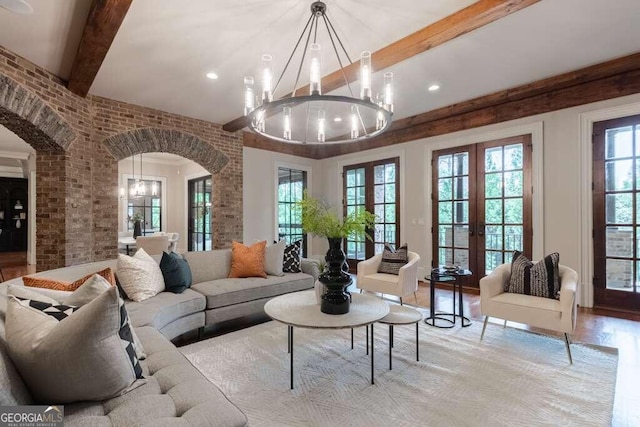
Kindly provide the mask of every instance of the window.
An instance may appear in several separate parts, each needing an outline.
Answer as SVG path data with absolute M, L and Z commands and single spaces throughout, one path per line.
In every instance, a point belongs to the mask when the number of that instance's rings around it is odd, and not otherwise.
M 128 193 L 127 212 L 128 219 L 139 214 L 142 218 L 141 226 L 143 235 L 153 234 L 155 232 L 162 231 L 162 182 L 155 180 L 142 180 L 145 196 L 137 197 L 133 196 L 136 186 L 137 180 L 129 178 L 127 182 Z M 133 231 L 133 223 L 127 220 L 127 231 Z
M 189 203 L 188 207 L 189 211 L 188 226 L 188 251 L 207 251 L 212 250 L 212 235 L 211 231 L 212 213 L 212 182 L 211 175 L 199 178 L 188 181 Z
M 278 167 L 278 235 L 279 239 L 284 240 L 289 244 L 299 240 L 303 241 L 302 250 L 303 257 L 307 252 L 307 240 L 306 235 L 302 231 L 301 219 L 299 211 L 294 206 L 296 202 L 302 200 L 304 190 L 307 188 L 307 171 L 292 169 L 284 167 Z
M 399 209 L 399 157 L 361 164 L 345 166 L 343 171 L 344 189 L 344 215 L 364 209 L 375 214 L 377 219 L 374 229 L 369 231 L 374 241 L 367 240 L 364 235 L 360 236 L 349 236 L 346 240 L 346 253 L 350 268 L 355 269 L 358 261 L 366 259 L 383 251 L 385 242 L 397 248 L 400 244 Z

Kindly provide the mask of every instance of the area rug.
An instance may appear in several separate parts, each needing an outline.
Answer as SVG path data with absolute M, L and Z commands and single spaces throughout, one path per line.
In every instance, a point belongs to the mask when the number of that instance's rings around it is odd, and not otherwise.
M 572 344 L 574 364 L 570 366 L 562 339 L 489 324 L 484 341 L 479 341 L 482 324 L 477 321 L 469 328 L 439 329 L 420 323 L 420 362 L 415 361 L 415 326 L 396 326 L 393 355 L 393 371 L 388 369 L 388 327 L 376 324 L 375 385 L 370 385 L 370 358 L 365 353 L 365 328 L 355 330 L 355 349 L 350 349 L 350 331 L 295 329 L 295 390 L 290 390 L 286 326 L 275 322 L 269 322 L 243 330 L 193 344 L 180 349 L 203 374 L 220 388 L 247 416 L 251 426 L 455 426 L 610 425 L 613 407 L 618 350 L 579 344 Z

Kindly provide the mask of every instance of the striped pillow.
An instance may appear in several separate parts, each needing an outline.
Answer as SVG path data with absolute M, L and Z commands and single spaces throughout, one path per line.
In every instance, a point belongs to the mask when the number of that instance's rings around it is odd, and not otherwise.
M 537 263 L 533 263 L 521 252 L 515 251 L 513 255 L 511 267 L 511 276 L 509 281 L 504 288 L 506 292 L 522 294 L 555 299 L 559 299 L 560 286 L 559 271 L 559 253 L 552 253 Z
M 398 275 L 401 267 L 408 263 L 408 248 L 406 244 L 395 250 L 388 244 L 385 244 L 380 264 L 378 268 L 378 273 L 384 273 Z
M 59 280 L 50 279 L 43 277 L 39 277 L 23 276 L 23 284 L 28 287 L 32 287 L 71 292 L 77 289 L 88 280 L 96 274 L 100 275 L 108 281 L 112 286 L 116 286 L 115 276 L 111 268 L 107 268 L 83 277 L 71 283 Z

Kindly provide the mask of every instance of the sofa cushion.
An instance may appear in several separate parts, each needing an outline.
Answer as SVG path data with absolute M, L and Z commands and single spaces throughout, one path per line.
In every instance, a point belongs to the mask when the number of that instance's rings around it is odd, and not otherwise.
M 165 286 L 165 290 L 175 293 L 181 293 L 192 285 L 192 276 L 190 267 L 187 261 L 180 255 L 176 253 L 171 253 L 163 252 L 160 264 L 160 268 L 164 278 Z
M 515 251 L 512 258 L 510 279 L 505 285 L 505 292 L 522 294 L 540 297 L 559 299 L 560 286 L 559 271 L 559 255 L 557 252 L 549 255 L 539 262 L 535 263 L 531 261 L 521 252 Z
M 148 359 L 142 362 L 147 383 L 125 395 L 97 403 L 78 403 L 65 406 L 65 426 L 181 426 L 207 425 L 212 426 L 246 426 L 247 420 L 243 413 L 225 397 L 223 393 L 213 384 L 208 381 L 169 341 L 153 328 L 145 327 L 135 329 L 148 352 Z
M 142 370 L 136 355 L 128 319 L 117 289 L 111 288 L 79 310 L 69 306 L 61 305 L 56 306 L 35 300 L 20 300 L 12 295 L 9 300 L 6 323 L 6 340 L 11 356 L 34 398 L 41 403 L 67 403 L 83 400 L 101 400 L 126 392 L 136 379 L 142 377 Z
M 250 246 L 234 241 L 232 243 L 232 254 L 231 267 L 229 275 L 230 278 L 262 277 L 266 278 L 266 274 L 264 268 L 266 241 L 260 241 Z
M 168 324 L 185 316 L 204 310 L 206 302 L 205 297 L 199 293 L 187 288 L 182 294 L 176 294 L 169 292 L 161 292 L 154 297 L 140 302 L 130 301 L 125 302 L 126 307 L 134 327 L 147 326 L 151 326 L 157 329 L 161 329 Z
M 133 257 L 121 254 L 118 254 L 118 267 L 117 271 L 118 281 L 129 299 L 139 302 L 150 298 L 163 291 L 165 287 L 163 275 L 157 262 L 142 249 L 139 249 Z
M 98 271 L 96 271 L 76 280 L 72 283 L 60 280 L 57 280 L 45 277 L 35 276 L 25 276 L 22 278 L 25 286 L 59 291 L 67 291 L 71 292 L 77 289 L 88 280 L 97 274 L 106 279 L 111 286 L 116 286 L 115 274 L 111 268 L 108 267 Z
M 278 242 L 271 245 L 269 245 L 265 248 L 265 253 L 264 270 L 267 275 L 282 276 L 283 274 L 283 265 L 284 253 L 286 246 L 286 242 L 282 240 Z
M 286 273 L 283 277 L 269 276 L 266 279 L 262 278 L 235 278 L 223 279 L 194 284 L 192 289 L 206 296 L 207 302 L 207 309 L 212 309 L 278 295 L 310 288 L 314 287 L 314 281 L 312 276 L 302 273 Z
M 231 261 L 231 249 L 223 249 L 223 250 L 188 252 L 184 254 L 184 258 L 188 261 L 191 267 L 193 282 L 194 284 L 207 281 L 225 278 L 229 276 Z
M 283 272 L 294 273 L 299 273 L 302 271 L 301 266 L 302 240 L 298 240 L 285 248 L 283 256 Z
M 32 399 L 25 384 L 19 374 L 13 362 L 10 357 L 6 344 L 3 339 L 0 339 L 0 406 L 28 405 L 33 403 Z

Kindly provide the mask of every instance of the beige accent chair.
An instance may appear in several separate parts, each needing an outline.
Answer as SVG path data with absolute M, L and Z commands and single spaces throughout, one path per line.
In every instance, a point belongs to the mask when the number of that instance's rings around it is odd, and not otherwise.
M 136 238 L 136 245 L 137 249 L 142 249 L 150 255 L 157 255 L 161 254 L 165 251 L 168 251 L 169 243 L 169 235 L 154 235 L 152 236 L 140 236 Z
M 572 365 L 569 334 L 574 332 L 576 324 L 578 293 L 578 274 L 567 266 L 559 265 L 560 286 L 560 300 L 505 292 L 505 284 L 509 281 L 511 273 L 511 264 L 503 264 L 498 267 L 490 274 L 480 280 L 481 313 L 485 316 L 481 337 L 483 339 L 489 317 L 496 317 L 502 319 L 506 322 L 511 321 L 522 323 L 535 327 L 563 333 L 568 357 Z
M 402 305 L 403 301 L 402 298 L 413 293 L 417 303 L 416 292 L 418 288 L 418 283 L 417 274 L 420 257 L 416 252 L 408 252 L 408 263 L 401 267 L 398 275 L 377 272 L 382 258 L 382 254 L 376 255 L 366 260 L 359 262 L 357 266 L 357 287 L 364 291 L 375 292 L 394 295 L 399 297 Z
M 170 235 L 169 252 L 177 252 L 177 246 L 179 239 L 179 233 L 170 233 Z

